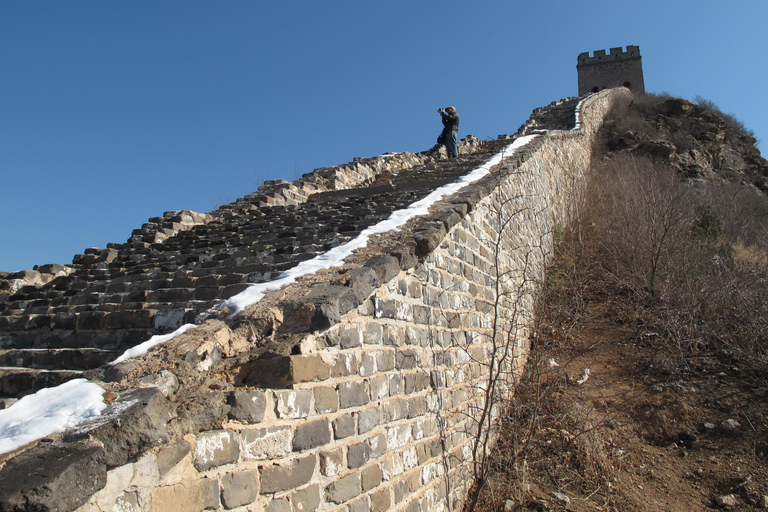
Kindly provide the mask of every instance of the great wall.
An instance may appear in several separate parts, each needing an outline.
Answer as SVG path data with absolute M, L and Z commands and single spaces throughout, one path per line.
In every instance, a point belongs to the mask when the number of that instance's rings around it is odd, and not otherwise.
M 293 183 L 269 181 L 256 192 L 209 213 L 170 212 L 150 220 L 125 243 L 87 250 L 67 266 L 50 265 L 6 277 L 0 316 L 0 397 L 8 404 L 37 390 L 83 376 L 103 386 L 109 407 L 99 418 L 0 456 L 0 510 L 124 511 L 145 510 L 385 511 L 460 510 L 472 483 L 473 444 L 485 424 L 476 419 L 484 410 L 491 422 L 499 407 L 486 401 L 489 379 L 501 375 L 500 388 L 524 365 L 536 291 L 551 252 L 554 224 L 567 222 L 591 159 L 596 134 L 607 111 L 616 103 L 631 102 L 632 92 L 622 87 L 556 102 L 535 111 L 516 134 L 482 142 L 471 136 L 461 141 L 459 158 L 447 160 L 437 152 L 389 154 L 313 171 Z M 353 239 L 362 231 L 482 165 L 496 154 L 502 157 L 486 176 L 437 201 L 428 212 L 396 230 L 378 234 L 339 266 L 306 275 L 237 313 L 224 302 L 256 283 L 269 282 L 286 270 Z M 195 326 L 144 354 L 118 364 L 107 363 L 154 335 L 170 333 L 186 323 Z M 517 150 L 508 150 L 516 140 L 526 141 Z

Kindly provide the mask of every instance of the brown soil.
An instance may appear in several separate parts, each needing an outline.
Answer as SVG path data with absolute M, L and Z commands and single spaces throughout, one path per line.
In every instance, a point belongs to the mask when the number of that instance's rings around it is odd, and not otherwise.
M 478 510 L 489 511 L 569 510 L 578 511 L 670 511 L 674 512 L 727 509 L 735 511 L 763 509 L 768 491 L 768 396 L 748 372 L 723 357 L 705 353 L 683 355 L 661 344 L 653 333 L 647 333 L 628 322 L 632 312 L 620 305 L 607 302 L 587 307 L 584 317 L 568 335 L 553 329 L 534 349 L 527 381 L 541 381 L 541 386 L 519 385 L 518 397 L 510 408 L 498 454 L 492 465 L 492 474 L 482 492 Z M 736 505 L 720 505 L 717 501 L 732 494 Z M 722 423 L 733 419 L 739 424 L 732 429 Z M 578 385 L 588 367 L 590 378 Z M 555 496 L 555 492 L 568 497 L 570 504 Z M 550 365 L 551 358 L 560 366 Z

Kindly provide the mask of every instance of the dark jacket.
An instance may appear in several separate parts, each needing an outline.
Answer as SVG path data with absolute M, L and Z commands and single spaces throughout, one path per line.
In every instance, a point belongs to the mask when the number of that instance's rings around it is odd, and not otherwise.
M 443 112 L 441 113 L 442 121 L 443 125 L 446 130 L 458 131 L 459 125 L 459 116 L 457 112 L 451 113 Z

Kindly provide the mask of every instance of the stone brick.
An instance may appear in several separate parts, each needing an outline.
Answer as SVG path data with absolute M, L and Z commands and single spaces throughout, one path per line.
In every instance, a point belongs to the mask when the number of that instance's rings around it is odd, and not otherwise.
M 360 303 L 368 298 L 374 290 L 380 286 L 382 281 L 378 274 L 371 268 L 362 267 L 349 270 L 343 276 L 347 281 L 347 286 L 351 287 L 356 295 Z
M 360 473 L 353 473 L 344 477 L 335 479 L 331 484 L 327 486 L 325 491 L 326 499 L 333 503 L 340 504 L 350 500 L 360 495 L 361 489 L 361 477 Z
M 349 468 L 354 469 L 365 465 L 370 459 L 371 450 L 368 442 L 364 441 L 350 446 L 348 448 L 347 459 Z
M 292 490 L 307 484 L 312 478 L 314 474 L 317 461 L 316 455 L 309 455 L 280 465 L 274 464 L 262 468 L 260 481 L 261 485 L 260 494 L 270 494 Z
M 77 328 L 84 330 L 98 330 L 104 328 L 105 326 L 112 329 L 123 328 L 122 324 L 113 323 L 113 325 L 110 325 L 108 314 L 102 311 L 84 311 L 77 314 Z M 109 313 L 109 315 L 118 315 L 121 313 Z M 130 321 L 125 324 L 130 327 Z
M 219 490 L 217 481 L 205 478 L 193 482 L 155 488 L 152 497 L 152 505 L 151 512 L 197 512 L 207 509 L 214 509 L 219 508 Z
M 383 405 L 382 407 L 384 418 L 384 422 L 387 423 L 393 422 L 408 416 L 408 408 L 406 400 L 390 400 Z
M 362 491 L 366 492 L 380 485 L 383 480 L 383 474 L 381 468 L 378 464 L 372 464 L 363 469 L 361 476 L 361 481 Z
M 371 437 L 368 441 L 371 447 L 371 454 L 372 458 L 376 459 L 381 457 L 386 454 L 388 449 L 387 444 L 387 437 L 383 434 L 378 434 L 378 435 Z
M 261 422 L 264 416 L 266 409 L 267 399 L 264 391 L 235 390 L 227 393 L 227 404 L 231 407 L 228 413 L 228 418 L 251 424 Z
M 368 387 L 368 383 L 364 381 L 352 381 L 354 382 L 341 383 L 338 385 L 339 403 L 341 409 L 365 405 L 370 402 Z
M 389 376 L 389 395 L 394 396 L 403 393 L 403 374 L 397 374 Z
M 289 498 L 295 512 L 313 512 L 320 508 L 320 502 L 322 498 L 320 486 L 317 483 L 294 493 Z
M 259 492 L 258 472 L 255 470 L 249 470 L 233 473 L 227 473 L 222 476 L 220 480 L 221 486 L 221 500 L 224 507 L 230 509 L 240 506 L 247 505 L 257 499 Z
M 424 390 L 430 387 L 430 380 L 429 375 L 423 372 L 419 372 L 404 375 L 405 383 L 405 394 L 410 395 Z
M 372 407 L 356 413 L 358 426 L 358 434 L 364 434 L 381 424 L 381 410 L 377 407 Z
M 392 502 L 391 493 L 389 488 L 383 488 L 378 490 L 374 491 L 370 494 L 371 510 L 378 512 L 383 512 L 389 510 L 392 506 Z
M 343 353 L 341 354 L 337 354 L 336 359 L 331 371 L 331 377 L 342 377 L 359 374 L 359 363 L 357 354 L 347 353 Z
M 397 369 L 412 369 L 418 367 L 418 357 L 415 351 L 411 350 L 398 350 L 395 354 L 395 365 Z
M 329 364 L 324 361 L 319 355 L 295 355 L 291 357 L 291 369 L 292 381 L 296 383 L 327 380 L 330 376 L 331 372 L 331 368 Z
M 363 341 L 363 336 L 360 327 L 355 325 L 351 325 L 347 326 L 342 326 L 339 330 L 338 335 L 340 348 L 345 349 L 355 348 L 361 346 Z
M 329 443 L 331 439 L 331 433 L 329 419 L 320 419 L 299 424 L 294 430 L 293 447 L 293 451 L 303 451 Z
M 143 310 L 133 310 L 117 311 L 108 313 L 104 322 L 104 327 L 111 329 L 139 329 L 144 328 L 149 329 L 154 327 L 154 322 L 157 310 L 145 309 Z M 77 327 L 82 328 L 81 323 L 83 320 L 82 315 Z
M 383 330 L 381 325 L 376 323 L 371 322 L 367 324 L 366 330 L 365 343 L 371 345 L 380 345 L 382 342 L 382 338 Z
M 278 499 L 273 499 L 264 507 L 264 512 L 292 512 L 290 501 L 286 498 Z
M 306 417 L 311 413 L 312 390 L 274 390 L 276 401 L 276 414 L 279 419 L 293 419 Z
M 342 448 L 337 448 L 331 450 L 321 451 L 319 456 L 320 460 L 320 468 L 321 472 L 324 476 L 331 477 L 338 475 L 345 470 L 344 459 Z
M 85 503 L 91 495 L 104 487 L 107 481 L 106 465 L 98 460 L 103 448 L 92 445 L 80 444 L 70 445 L 66 448 L 55 447 L 50 444 L 40 444 L 32 449 L 8 460 L 0 471 L 0 510 L 37 510 L 41 511 L 56 510 L 73 510 Z
M 239 437 L 236 432 L 229 430 L 220 430 L 200 433 L 197 437 L 194 451 L 193 462 L 198 471 L 202 472 L 212 468 L 217 467 L 237 461 L 239 457 L 240 453 Z
M 245 430 L 240 432 L 242 448 L 242 456 L 244 460 L 255 460 L 274 459 L 282 457 L 291 452 L 293 439 L 291 427 L 287 426 L 281 426 L 279 427 L 274 427 L 251 430 Z
M 369 384 L 370 393 L 372 401 L 377 401 L 388 396 L 389 392 L 389 380 L 387 375 L 379 375 L 370 379 Z
M 371 510 L 368 496 L 365 495 L 358 498 L 348 502 L 346 512 L 371 512 Z
M 333 419 L 332 426 L 335 439 L 342 439 L 356 434 L 355 421 L 354 417 L 350 414 L 346 414 Z
M 334 412 L 338 411 L 339 407 L 339 400 L 336 388 L 330 387 L 313 387 L 314 403 L 314 409 L 316 413 L 320 414 Z
M 191 452 L 191 446 L 185 439 L 178 442 L 160 449 L 157 454 L 156 461 L 158 472 L 161 479 L 164 476 Z

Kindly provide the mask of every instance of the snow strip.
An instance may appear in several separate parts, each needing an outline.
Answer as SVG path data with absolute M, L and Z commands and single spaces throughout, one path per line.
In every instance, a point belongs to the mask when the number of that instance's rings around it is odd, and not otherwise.
M 373 235 L 398 229 L 411 219 L 428 213 L 431 206 L 442 198 L 453 194 L 490 173 L 491 168 L 501 162 L 504 157 L 509 157 L 518 149 L 529 143 L 536 135 L 528 135 L 517 139 L 482 165 L 453 183 L 445 185 L 437 189 L 424 198 L 411 204 L 406 208 L 394 211 L 387 219 L 365 229 L 355 238 L 346 244 L 336 247 L 310 260 L 303 261 L 296 266 L 282 273 L 273 281 L 255 284 L 224 302 L 218 307 L 227 307 L 234 310 L 233 315 L 260 301 L 268 291 L 279 289 L 294 283 L 299 277 L 313 274 L 320 270 L 340 266 L 346 258 L 356 250 L 366 247 L 369 238 Z
M 196 325 L 194 324 L 184 324 L 174 332 L 163 335 L 154 335 L 148 340 L 140 344 L 129 349 L 109 364 L 114 365 L 125 361 L 129 359 L 146 353 L 151 348 L 159 344 L 164 343 L 177 336 L 185 332 Z
M 26 444 L 54 433 L 62 432 L 86 420 L 97 416 L 107 407 L 102 396 L 105 390 L 96 384 L 83 379 L 74 379 L 55 387 L 42 389 L 34 394 L 25 396 L 6 409 L 0 410 L 0 453 L 6 453 L 21 447 Z
M 0 410 L 0 453 L 10 452 L 26 444 L 54 433 L 61 432 L 99 415 L 107 407 L 102 396 L 106 390 L 84 379 L 75 379 L 56 387 L 43 389 L 34 394 L 23 397 L 7 409 Z M 528 135 L 517 139 L 484 164 L 458 180 L 437 189 L 424 198 L 403 209 L 393 212 L 389 218 L 364 230 L 354 239 L 282 273 L 274 281 L 254 285 L 224 302 L 220 307 L 229 307 L 235 310 L 233 315 L 261 300 L 267 291 L 278 289 L 294 283 L 298 277 L 341 265 L 344 259 L 358 249 L 365 247 L 369 238 L 373 235 L 400 228 L 410 219 L 428 213 L 431 206 L 444 197 L 453 194 L 490 173 L 490 169 L 539 135 Z M 143 354 L 156 345 L 166 342 L 192 328 L 195 324 L 185 324 L 171 334 L 153 336 L 147 341 L 128 350 L 109 364 L 114 365 Z
M 389 218 L 363 230 L 358 236 L 345 244 L 334 248 L 310 260 L 306 260 L 280 274 L 272 281 L 251 285 L 242 292 L 230 298 L 214 309 L 220 309 L 226 307 L 233 310 L 232 317 L 249 306 L 258 303 L 268 291 L 280 289 L 296 282 L 299 277 L 314 274 L 320 270 L 333 268 L 341 265 L 345 259 L 356 250 L 366 247 L 369 238 L 373 235 L 398 229 L 414 217 L 427 214 L 431 206 L 444 197 L 453 194 L 490 173 L 491 168 L 501 162 L 504 157 L 508 157 L 540 135 L 536 134 L 520 137 L 482 165 L 456 181 L 438 188 L 427 196 L 403 209 L 397 210 L 391 214 Z M 113 365 L 144 354 L 155 345 L 166 342 L 196 325 L 186 324 L 171 334 L 153 336 L 147 341 L 130 349 L 109 364 Z

